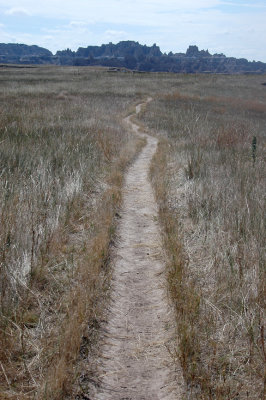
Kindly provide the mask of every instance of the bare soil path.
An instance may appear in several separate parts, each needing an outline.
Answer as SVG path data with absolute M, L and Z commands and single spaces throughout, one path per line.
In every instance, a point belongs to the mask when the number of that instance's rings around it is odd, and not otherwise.
M 113 272 L 111 301 L 106 324 L 101 341 L 101 356 L 99 361 L 100 385 L 93 388 L 89 398 L 96 400 L 154 400 L 159 399 L 178 400 L 182 398 L 182 375 L 177 369 L 170 354 L 173 350 L 173 338 L 175 333 L 174 318 L 169 307 L 166 290 L 164 257 L 158 222 L 158 211 L 151 185 L 148 178 L 150 163 L 157 147 L 157 139 L 153 137 L 140 132 L 140 128 L 128 117 L 125 121 L 134 133 L 147 137 L 147 144 L 126 175 L 123 193 L 123 204 L 118 230 L 118 237 L 116 245 L 113 251 Z M 136 107 L 136 113 L 140 112 L 142 104 Z

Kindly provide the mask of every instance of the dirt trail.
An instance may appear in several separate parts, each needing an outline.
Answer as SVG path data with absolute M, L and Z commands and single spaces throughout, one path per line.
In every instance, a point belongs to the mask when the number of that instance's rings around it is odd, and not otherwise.
M 182 380 L 180 371 L 177 371 L 170 355 L 173 344 L 173 338 L 175 331 L 173 324 L 174 318 L 168 305 L 165 284 L 163 253 L 158 222 L 158 211 L 151 185 L 148 178 L 150 162 L 156 150 L 157 144 L 157 139 L 140 132 L 140 128 L 128 117 L 125 121 L 134 133 L 147 137 L 147 144 L 126 175 L 123 193 L 123 205 L 118 230 L 118 239 L 113 252 L 113 268 L 112 291 L 108 321 L 104 329 L 101 346 L 101 355 L 99 363 L 100 379 L 100 386 L 93 388 L 89 398 L 96 400 L 154 400 L 158 399 L 177 400 L 182 398 Z M 142 104 L 136 107 L 136 113 L 140 112 Z

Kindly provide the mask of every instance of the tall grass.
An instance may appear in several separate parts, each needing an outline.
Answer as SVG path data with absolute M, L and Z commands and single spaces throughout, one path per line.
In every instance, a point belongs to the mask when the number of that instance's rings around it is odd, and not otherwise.
M 188 386 L 188 398 L 203 399 L 263 399 L 265 395 L 265 331 L 265 253 L 264 249 L 265 227 L 265 193 L 264 189 L 265 153 L 265 135 L 264 131 L 266 95 L 258 107 L 253 102 L 239 100 L 233 89 L 224 82 L 223 90 L 231 101 L 219 96 L 209 97 L 207 82 L 204 76 L 201 87 L 198 77 L 198 86 L 205 95 L 197 96 L 192 92 L 174 93 L 160 97 L 148 105 L 141 119 L 151 128 L 164 136 L 153 164 L 152 175 L 161 212 L 161 219 L 165 229 L 165 241 L 169 256 L 169 289 L 176 308 L 179 339 L 178 354 Z M 250 93 L 255 91 L 254 81 L 250 79 Z M 256 156 L 254 160 L 254 137 L 256 137 Z M 219 84 L 215 91 L 219 92 Z
M 59 399 L 71 393 L 73 384 L 78 375 L 76 364 L 83 338 L 90 336 L 101 317 L 104 296 L 108 288 L 109 270 L 107 266 L 109 244 L 114 231 L 115 214 L 120 202 L 120 189 L 123 182 L 123 172 L 142 144 L 122 128 L 121 120 L 129 105 L 139 97 L 136 91 L 126 85 L 118 87 L 116 79 L 111 79 L 105 71 L 47 68 L 39 68 L 31 71 L 3 71 L 1 76 L 0 155 L 1 170 L 0 211 L 1 224 L 0 241 L 0 321 L 1 395 L 11 399 L 30 398 Z
M 115 216 L 121 200 L 120 190 L 126 166 L 143 145 L 122 128 L 121 119 L 144 97 L 169 93 L 148 105 L 142 116 L 144 123 L 168 136 L 154 165 L 153 180 L 161 176 L 157 189 L 161 210 L 165 212 L 166 245 L 171 256 L 169 283 L 179 317 L 180 357 L 190 390 L 200 398 L 232 398 L 239 384 L 239 393 L 254 398 L 254 387 L 262 390 L 262 362 L 265 355 L 261 311 L 263 306 L 262 263 L 262 165 L 265 89 L 261 84 L 262 77 L 176 75 L 172 74 L 108 74 L 104 69 L 43 67 L 20 70 L 1 68 L 0 85 L 0 219 L 0 373 L 1 397 L 11 399 L 55 399 L 81 397 L 86 393 L 86 383 L 96 377 L 89 352 L 96 346 L 98 328 L 101 322 L 109 286 L 109 247 L 115 231 Z M 218 383 L 230 393 L 225 397 L 218 396 Z M 251 143 L 256 136 L 256 148 Z

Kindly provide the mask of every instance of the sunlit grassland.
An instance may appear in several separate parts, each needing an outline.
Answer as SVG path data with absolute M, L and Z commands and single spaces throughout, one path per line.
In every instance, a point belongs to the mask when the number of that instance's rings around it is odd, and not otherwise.
M 265 149 L 266 87 L 260 84 L 266 80 L 263 76 L 210 76 L 183 77 L 175 93 L 160 96 L 150 103 L 141 117 L 142 121 L 162 137 L 158 152 L 154 160 L 151 173 L 161 211 L 161 220 L 165 229 L 165 243 L 169 257 L 168 279 L 170 292 L 176 308 L 179 343 L 177 355 L 182 365 L 190 399 L 263 399 L 265 395 L 265 318 Z
M 104 297 L 109 285 L 108 249 L 115 227 L 115 214 L 121 200 L 120 191 L 126 167 L 143 144 L 122 127 L 122 119 L 137 101 L 143 100 L 148 92 L 160 89 L 150 75 L 110 74 L 105 69 L 44 67 L 29 69 L 1 69 L 0 82 L 0 217 L 1 221 L 0 242 L 0 317 L 1 395 L 11 398 L 35 398 L 55 399 L 72 394 L 72 385 L 78 376 L 76 361 L 85 342 L 87 351 L 94 346 L 96 334 L 104 304 Z M 165 86 L 169 79 L 165 74 Z
M 264 335 L 262 314 L 264 289 L 263 283 L 264 191 L 264 172 L 266 87 L 261 85 L 266 79 L 262 76 L 241 76 L 109 73 L 104 69 L 43 67 L 28 69 L 1 69 L 0 76 L 0 364 L 1 396 L 8 399 L 59 399 L 81 395 L 94 372 L 90 366 L 88 354 L 97 343 L 97 335 L 109 287 L 109 247 L 115 232 L 116 214 L 121 202 L 121 188 L 126 167 L 144 144 L 123 128 L 122 118 L 134 109 L 134 105 L 151 95 L 153 99 L 141 116 L 141 121 L 161 136 L 162 140 L 153 166 L 152 175 L 166 233 L 165 243 L 169 253 L 169 288 L 176 306 L 180 345 L 177 351 L 192 398 L 212 399 L 257 398 L 263 390 Z

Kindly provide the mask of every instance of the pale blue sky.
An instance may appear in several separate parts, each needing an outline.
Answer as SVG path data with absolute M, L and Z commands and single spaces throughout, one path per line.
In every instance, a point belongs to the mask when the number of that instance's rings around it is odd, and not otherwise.
M 266 0 L 133 0 L 47 0 L 40 2 L 33 0 L 0 0 L 0 42 L 7 43 L 17 43 L 36 44 L 47 48 L 54 52 L 68 47 L 75 50 L 80 46 L 97 45 L 110 42 L 116 43 L 121 40 L 135 40 L 147 45 L 158 44 L 162 51 L 184 52 L 190 44 L 196 44 L 201 49 L 209 49 L 210 53 L 221 52 L 229 56 L 244 57 L 250 60 L 258 60 L 266 62 Z

